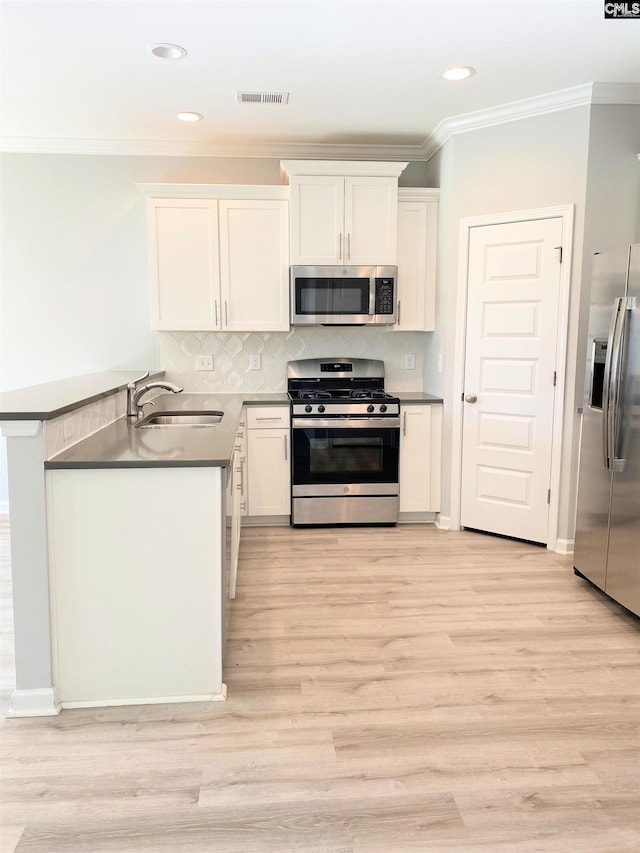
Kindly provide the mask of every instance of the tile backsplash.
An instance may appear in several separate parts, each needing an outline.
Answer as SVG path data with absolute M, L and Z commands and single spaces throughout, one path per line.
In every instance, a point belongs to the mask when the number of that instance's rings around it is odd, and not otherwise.
M 341 357 L 382 359 L 385 364 L 385 386 L 394 392 L 423 390 L 425 332 L 396 332 L 388 328 L 360 327 L 299 327 L 286 332 L 272 333 L 158 332 L 159 368 L 166 371 L 166 378 L 181 384 L 190 391 L 242 392 L 280 392 L 286 390 L 286 366 L 288 361 L 302 358 Z M 213 355 L 213 371 L 196 371 L 197 355 Z M 253 353 L 261 355 L 261 369 L 250 370 L 250 357 Z M 404 354 L 414 354 L 415 369 L 404 369 Z

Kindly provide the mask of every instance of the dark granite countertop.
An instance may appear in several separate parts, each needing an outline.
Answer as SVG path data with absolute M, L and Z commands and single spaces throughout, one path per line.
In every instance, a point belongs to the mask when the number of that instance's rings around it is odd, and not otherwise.
M 201 393 L 185 392 L 179 395 L 162 394 L 154 399 L 154 412 L 184 410 L 216 410 L 224 413 L 219 425 L 204 427 L 172 426 L 152 429 L 136 428 L 131 420 L 124 417 L 71 446 L 45 462 L 47 469 L 74 468 L 92 468 L 194 466 L 224 467 L 229 465 L 242 406 L 288 405 L 289 400 L 286 392 L 264 393 Z M 72 411 L 124 389 L 130 381 L 141 378 L 142 371 L 107 371 L 39 385 L 0 394 L 0 420 L 48 420 Z M 441 398 L 422 392 L 401 392 L 397 395 L 403 405 L 441 403 Z M 164 376 L 163 371 L 156 371 L 148 378 L 152 380 Z
M 224 413 L 219 424 L 205 427 L 173 426 L 149 429 L 136 427 L 130 418 L 122 418 L 68 448 L 44 463 L 46 469 L 81 468 L 179 467 L 227 467 L 230 463 L 242 406 L 289 405 L 286 393 L 207 394 L 186 392 L 181 394 L 162 394 L 154 399 L 155 407 L 152 412 L 188 410 L 193 411 L 220 411 Z
M 80 408 L 126 388 L 128 383 L 143 376 L 146 371 L 142 369 L 133 371 L 108 371 L 60 380 L 0 393 L 0 420 L 49 420 Z M 164 371 L 153 371 L 148 378 L 150 382 L 164 376 Z
M 436 404 L 443 403 L 443 399 L 423 392 L 400 392 L 393 395 L 399 398 L 401 404 L 407 405 L 412 404 Z

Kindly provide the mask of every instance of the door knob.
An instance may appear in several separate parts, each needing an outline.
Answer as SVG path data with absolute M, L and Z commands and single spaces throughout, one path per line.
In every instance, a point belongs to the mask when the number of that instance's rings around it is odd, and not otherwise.
M 469 394 L 465 396 L 465 401 L 469 403 L 476 403 L 478 398 L 476 394 Z

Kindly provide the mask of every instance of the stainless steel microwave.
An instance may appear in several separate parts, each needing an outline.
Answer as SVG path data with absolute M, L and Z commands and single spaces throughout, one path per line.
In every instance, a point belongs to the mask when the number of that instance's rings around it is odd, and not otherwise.
M 290 271 L 291 299 L 291 325 L 375 325 L 395 323 L 397 266 L 291 266 Z

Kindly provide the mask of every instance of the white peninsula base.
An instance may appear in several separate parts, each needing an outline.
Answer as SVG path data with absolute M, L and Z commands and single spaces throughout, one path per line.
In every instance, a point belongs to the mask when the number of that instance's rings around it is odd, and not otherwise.
M 46 472 L 52 627 L 53 682 L 62 708 L 148 703 L 223 700 L 227 692 L 222 680 L 223 623 L 223 484 L 225 469 L 218 467 L 152 467 L 144 468 L 103 468 L 50 470 Z

